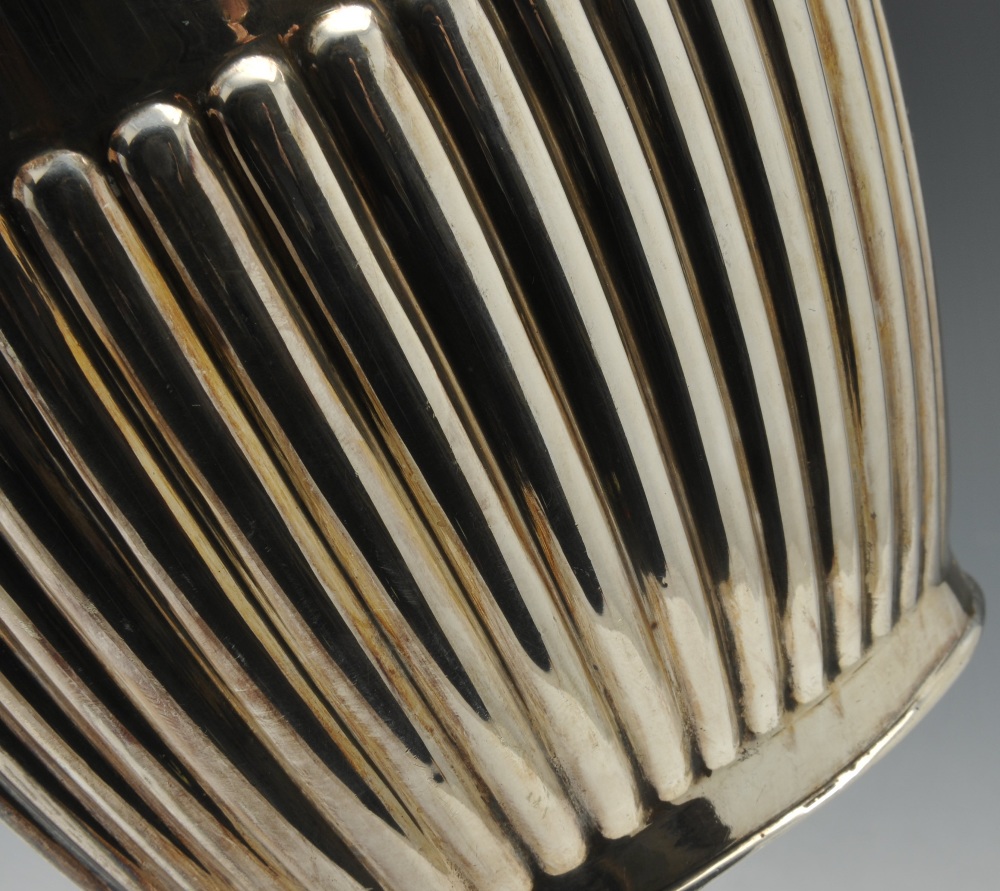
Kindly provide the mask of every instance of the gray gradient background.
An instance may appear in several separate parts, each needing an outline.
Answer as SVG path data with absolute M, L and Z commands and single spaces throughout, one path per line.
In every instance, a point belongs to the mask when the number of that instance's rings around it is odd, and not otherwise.
M 834 799 L 711 884 L 712 891 L 746 891 L 807 888 L 811 891 L 896 891 L 976 891 L 1000 888 L 1000 714 L 997 688 L 1000 678 L 1000 467 L 997 444 L 1000 439 L 1000 294 L 1000 2 L 996 0 L 884 0 L 894 39 L 924 187 L 938 286 L 949 415 L 951 483 L 951 538 L 955 556 L 986 592 L 988 622 L 973 662 L 946 697 L 890 755 Z M 73 886 L 24 843 L 0 824 L 0 888 L 4 891 L 69 891 Z

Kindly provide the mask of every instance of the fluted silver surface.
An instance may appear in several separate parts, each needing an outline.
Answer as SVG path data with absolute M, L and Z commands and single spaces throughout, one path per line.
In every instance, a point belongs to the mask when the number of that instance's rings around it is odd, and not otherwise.
M 83 868 L 96 888 L 663 889 L 703 879 L 866 765 L 958 671 L 977 634 L 976 591 L 949 561 L 944 524 L 944 436 L 936 320 L 919 189 L 881 9 L 867 0 L 410 1 L 309 8 L 290 31 L 253 33 L 253 4 L 220 3 L 238 46 L 212 59 L 212 75 L 184 97 L 164 91 L 118 113 L 103 135 L 109 154 L 54 144 L 20 163 L 0 232 L 0 791 L 11 806 Z

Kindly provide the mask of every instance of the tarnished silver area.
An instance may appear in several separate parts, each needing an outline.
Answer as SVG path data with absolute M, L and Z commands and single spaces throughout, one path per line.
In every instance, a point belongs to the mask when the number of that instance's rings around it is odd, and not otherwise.
M 877 0 L 412 0 L 332 5 L 326 0 L 171 0 L 141 13 L 121 0 L 103 0 L 107 17 L 66 17 L 65 49 L 43 65 L 38 10 L 17 0 L 0 21 L 8 78 L 22 77 L 24 99 L 0 108 L 9 196 L 0 222 L 0 811 L 91 888 L 661 891 L 700 884 L 853 777 L 904 732 L 964 666 L 979 633 L 981 597 L 947 554 L 940 357 L 923 209 L 884 20 Z M 102 47 L 123 51 L 117 72 Z

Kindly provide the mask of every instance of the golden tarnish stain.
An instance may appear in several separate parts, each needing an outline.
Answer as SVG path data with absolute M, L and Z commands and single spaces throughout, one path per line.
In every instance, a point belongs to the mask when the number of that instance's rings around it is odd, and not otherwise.
M 227 24 L 237 37 L 238 44 L 248 42 L 253 37 L 242 24 L 249 13 L 250 0 L 218 0 L 222 16 Z

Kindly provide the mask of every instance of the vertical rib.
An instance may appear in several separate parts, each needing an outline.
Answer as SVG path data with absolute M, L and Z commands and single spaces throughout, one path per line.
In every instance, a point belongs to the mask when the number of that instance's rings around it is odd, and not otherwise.
M 544 759 L 531 750 L 535 747 L 521 710 L 498 680 L 507 670 L 536 703 L 547 682 L 527 657 L 442 513 L 431 517 L 438 536 L 447 540 L 449 556 L 463 565 L 464 592 L 435 547 L 392 473 L 363 435 L 330 374 L 330 364 L 262 243 L 247 229 L 251 222 L 207 151 L 204 137 L 188 115 L 174 107 L 160 105 L 144 108 L 121 126 L 115 138 L 115 155 L 147 216 L 155 225 L 182 277 L 186 280 L 210 340 L 227 343 L 236 359 L 230 368 L 286 467 L 307 466 L 308 476 L 291 473 L 293 481 L 303 480 L 298 489 L 321 529 L 332 509 L 311 496 L 314 487 L 333 500 L 353 473 L 398 549 L 415 583 L 414 595 L 425 600 L 487 710 L 498 733 L 545 777 Z M 546 845 L 558 837 L 566 848 L 550 866 L 558 871 L 568 869 L 583 852 L 571 841 L 578 831 L 569 808 L 548 790 Z M 280 411 L 277 400 L 315 406 L 308 437 L 286 445 L 281 439 L 296 437 L 294 423 L 284 423 L 272 414 Z M 199 231 L 199 243 L 209 240 L 214 246 L 212 263 L 205 263 L 198 245 L 179 236 L 167 240 L 161 223 L 173 219 L 179 232 Z M 401 472 L 427 503 L 433 501 L 407 454 Z M 322 474 L 324 465 L 331 466 L 338 448 L 346 454 L 347 465 L 339 475 Z M 480 629 L 480 618 L 493 633 L 505 658 L 503 665 Z M 265 368 L 254 367 L 263 340 L 267 342 Z M 173 166 L 146 162 L 167 156 L 176 159 Z M 470 595 L 479 613 L 475 616 L 463 600 Z M 559 788 L 554 777 L 546 778 L 550 790 Z M 247 316 L 255 321 L 251 331 L 244 327 Z M 225 269 L 225 280 L 219 280 L 217 270 Z
M 165 597 L 175 604 L 175 615 L 192 640 L 203 639 L 211 626 L 228 640 L 240 640 L 243 657 L 260 645 L 281 670 L 291 689 L 282 690 L 269 683 L 268 694 L 287 710 L 292 689 L 308 707 L 318 726 L 306 730 L 312 742 L 358 794 L 362 778 L 424 856 L 441 867 L 435 845 L 412 830 L 413 815 L 442 832 L 429 834 L 444 850 L 462 854 L 471 875 L 483 869 L 491 876 L 497 870 L 483 823 L 440 776 L 438 769 L 381 684 L 365 678 L 367 658 L 347 631 L 321 625 L 314 629 L 301 618 L 299 608 L 313 612 L 308 597 L 323 598 L 309 577 L 289 571 L 295 552 L 277 548 L 264 511 L 254 513 L 255 532 L 266 553 L 278 550 L 283 584 L 299 598 L 297 609 L 205 480 L 190 456 L 178 447 L 179 472 L 196 486 L 205 499 L 201 509 L 186 505 L 183 492 L 169 483 L 176 471 L 159 459 L 89 364 L 81 362 L 51 369 L 50 378 L 73 380 L 73 386 L 46 385 L 44 372 L 21 373 L 22 383 L 58 435 L 61 448 L 81 471 L 110 517 L 119 519 L 141 564 L 153 566 L 151 588 L 163 587 Z M 20 322 L 21 344 L 28 342 L 23 332 L 30 330 L 36 343 L 46 326 L 40 315 Z M 327 699 L 328 705 L 320 700 L 294 663 L 308 665 L 311 680 Z M 230 600 L 236 612 L 228 618 L 217 619 L 219 600 Z M 176 582 L 202 598 L 193 605 L 174 587 Z M 85 447 L 101 431 L 102 449 L 97 457 Z M 201 511 L 214 516 L 215 530 L 195 517 Z M 170 567 L 181 566 L 175 577 L 156 564 L 157 555 Z M 294 658 L 277 642 L 273 629 L 280 629 Z M 58 325 L 68 332 L 70 323 L 52 306 Z M 207 449 L 225 466 L 225 449 L 213 450 L 208 440 Z M 241 561 L 234 569 L 226 558 L 234 551 Z M 255 603 L 262 603 L 270 623 L 258 615 Z M 231 478 L 237 473 L 235 461 L 223 471 Z M 245 622 L 251 637 L 241 637 L 238 628 Z M 223 536 L 220 549 L 210 543 L 217 533 Z M 249 689 L 252 685 L 236 680 L 236 690 Z M 300 784 L 308 772 L 292 771 Z M 35 282 L 34 293 L 45 294 L 43 286 Z M 91 541 L 90 548 L 99 553 L 100 541 Z M 59 356 L 59 347 L 40 352 Z M 92 382 L 79 389 L 78 378 Z M 169 529 L 179 536 L 165 541 Z M 208 433 L 202 424 L 195 435 Z M 405 809 L 394 796 L 401 794 Z M 446 881 L 434 871 L 435 881 Z
M 80 212 L 116 250 L 117 263 L 95 268 L 91 253 L 98 241 L 58 242 L 64 223 L 49 217 L 38 221 L 54 250 L 71 249 L 63 265 L 79 269 L 91 286 L 79 285 L 76 297 L 146 411 L 156 416 L 193 405 L 202 425 L 183 431 L 201 445 L 203 460 L 216 461 L 228 451 L 237 463 L 225 470 L 233 475 L 245 466 L 270 503 L 291 537 L 286 540 L 302 552 L 336 606 L 413 714 L 419 715 L 431 740 L 440 740 L 439 719 L 449 728 L 450 739 L 485 750 L 471 758 L 449 747 L 440 758 L 461 782 L 468 782 L 466 771 L 473 764 L 497 796 L 517 818 L 542 857 L 559 856 L 574 842 L 572 833 L 561 834 L 557 814 L 564 823 L 572 818 L 532 739 L 518 724 L 522 714 L 501 682 L 490 686 L 499 725 L 511 731 L 511 743 L 505 742 L 495 722 L 476 705 L 478 694 L 473 686 L 463 694 L 439 667 L 440 654 L 431 655 L 364 559 L 332 509 L 327 504 L 307 518 L 270 451 L 254 429 L 102 178 L 86 162 L 63 156 L 58 165 L 86 190 L 86 200 L 78 207 L 63 205 L 74 225 L 73 212 Z M 468 635 L 461 640 L 437 637 L 438 641 L 463 647 L 466 657 L 458 672 L 472 663 L 468 649 L 478 645 L 479 631 L 468 622 L 461 602 L 446 619 Z M 91 301 L 107 294 L 124 298 L 126 305 L 101 312 Z M 144 339 L 138 342 L 126 316 L 117 315 L 124 309 L 144 320 Z M 395 666 L 400 659 L 418 677 L 419 693 Z M 415 521 L 411 512 L 402 511 L 394 518 L 402 533 Z M 147 347 L 159 345 L 158 366 L 150 368 Z M 119 278 L 94 289 L 107 270 Z M 220 453 L 212 454 L 210 433 L 214 430 Z M 294 469 L 297 476 L 309 480 L 300 462 Z M 155 426 L 170 430 L 172 424 L 163 420 Z M 63 198 L 57 191 L 48 196 L 57 203 Z M 487 660 L 491 655 L 480 647 L 476 652 Z M 544 827 L 540 815 L 552 810 Z M 322 539 L 313 522 L 322 521 Z M 347 579 L 332 557 L 348 570 Z M 356 601 L 358 587 L 367 600 Z M 361 452 L 361 460 L 371 460 L 371 453 Z M 158 382 L 165 368 L 167 383 Z M 425 698 L 434 705 L 428 713 Z
M 826 476 L 828 506 L 815 498 L 813 512 L 829 511 L 829 517 L 819 517 L 820 523 L 830 522 L 833 552 L 826 581 L 830 588 L 836 660 L 844 668 L 860 659 L 863 642 L 863 606 L 861 557 L 849 434 L 853 423 L 848 409 L 849 383 L 841 374 L 841 349 L 835 338 L 837 318 L 821 274 L 823 262 L 807 200 L 808 195 L 790 137 L 790 122 L 782 104 L 774 70 L 769 68 L 757 25 L 746 5 L 722 4 L 715 0 L 716 18 L 732 62 L 755 137 L 773 213 L 778 223 L 792 291 L 787 297 L 795 301 L 805 340 L 807 362 L 816 396 L 816 415 L 821 429 L 823 463 L 816 471 Z
M 874 3 L 880 41 L 888 69 L 897 121 L 903 144 L 903 150 L 909 184 L 909 192 L 913 202 L 926 291 L 930 351 L 933 361 L 934 389 L 934 407 L 933 416 L 936 427 L 936 469 L 932 462 L 927 465 L 933 474 L 938 500 L 926 508 L 931 515 L 936 516 L 937 530 L 933 528 L 932 521 L 927 524 L 929 532 L 935 538 L 926 542 L 927 554 L 925 569 L 926 585 L 940 584 L 950 559 L 947 526 L 948 492 L 947 432 L 940 331 L 938 316 L 935 278 L 932 266 L 929 234 L 912 133 L 909 125 L 895 58 L 891 45 L 881 0 Z M 925 412 L 930 404 L 930 394 L 924 391 Z
M 913 606 L 924 583 L 935 584 L 940 580 L 941 499 L 937 391 L 938 366 L 931 315 L 929 275 L 922 245 L 905 143 L 905 107 L 898 98 L 891 73 L 891 47 L 883 43 L 873 0 L 851 1 L 851 11 L 872 103 L 895 229 L 894 245 L 900 261 L 908 322 L 909 344 L 916 390 L 916 419 L 919 430 L 919 447 L 921 473 L 919 501 L 920 507 L 919 539 L 913 545 L 923 563 L 922 572 L 912 586 L 902 586 L 900 594 L 900 609 L 904 612 Z
M 316 64 L 320 88 L 328 102 L 340 94 L 353 103 L 351 113 L 363 116 L 359 122 L 375 139 L 374 148 L 401 188 L 415 195 L 428 212 L 427 223 L 433 226 L 434 249 L 449 257 L 442 266 L 460 273 L 470 286 L 458 311 L 482 327 L 488 350 L 479 359 L 488 363 L 478 373 L 514 389 L 522 411 L 521 421 L 535 427 L 545 442 L 561 489 L 556 498 L 569 501 L 589 558 L 600 583 L 600 614 L 582 633 L 591 635 L 588 645 L 600 655 L 612 696 L 646 774 L 664 799 L 673 797 L 686 787 L 690 779 L 684 736 L 671 686 L 654 651 L 645 620 L 635 604 L 635 584 L 624 564 L 614 534 L 606 525 L 605 510 L 587 472 L 578 442 L 567 427 L 565 416 L 497 262 L 493 247 L 484 232 L 453 161 L 441 141 L 442 135 L 429 118 L 381 25 L 367 8 L 350 6 L 321 18 L 310 35 L 309 50 Z
M 155 418 L 169 408 L 168 399 L 155 400 L 143 387 L 131 362 L 144 362 L 144 353 L 136 352 L 132 333 L 127 333 L 111 311 L 100 312 L 90 300 L 93 295 L 100 301 L 105 294 L 119 294 L 138 301 L 129 308 L 142 319 L 143 349 L 156 343 L 156 334 L 163 331 L 164 319 L 152 314 L 164 309 L 179 335 L 173 346 L 158 356 L 161 363 L 187 362 L 185 356 L 194 353 L 192 365 L 201 388 L 192 392 L 183 386 L 192 373 L 176 366 L 168 386 L 184 404 L 193 406 L 203 422 L 195 431 L 201 434 L 200 447 L 208 450 L 209 460 L 221 459 L 225 451 L 212 454 L 209 423 L 212 409 L 227 412 L 231 432 L 239 434 L 244 456 L 253 456 L 255 463 L 252 469 L 264 477 L 266 495 L 277 500 L 283 522 L 292 523 L 292 537 L 310 555 L 314 568 L 320 570 L 328 594 L 342 605 L 346 596 L 350 597 L 350 585 L 333 565 L 313 528 L 302 514 L 276 468 L 267 460 L 267 448 L 255 438 L 195 336 L 186 326 L 184 318 L 135 234 L 117 206 L 106 185 L 89 164 L 77 158 L 60 157 L 50 169 L 69 176 L 72 184 L 84 186 L 84 193 L 68 192 L 72 198 L 85 198 L 80 204 L 60 204 L 66 194 L 39 189 L 36 181 L 30 200 L 39 226 L 53 251 L 69 250 L 69 256 L 61 255 L 63 268 L 86 277 L 89 289 L 77 279 L 75 295 L 97 330 L 107 335 L 109 323 L 115 339 L 105 337 L 104 345 L 112 351 L 121 373 L 130 378 L 129 389 Z M 97 496 L 117 528 L 127 537 L 140 564 L 159 592 L 181 616 L 196 627 L 200 624 L 199 615 L 185 600 L 182 593 L 148 550 L 120 509 L 97 482 Z M 306 789 L 304 779 L 299 792 L 316 797 L 314 803 L 328 819 L 330 825 L 339 827 L 366 849 L 379 835 L 366 813 L 352 801 L 353 795 L 319 793 L 324 784 Z M 117 282 L 113 279 L 98 291 L 90 277 L 94 270 L 86 253 L 95 244 L 84 242 L 82 246 L 58 238 L 66 230 L 49 228 L 55 220 L 50 214 L 54 206 L 60 207 L 71 224 L 78 222 L 77 214 L 82 214 L 89 224 L 81 231 L 96 233 L 115 245 L 127 244 L 128 250 L 106 258 L 100 274 L 106 270 L 121 277 Z M 258 723 L 262 740 L 280 762 L 295 757 L 311 759 L 311 755 L 285 733 L 282 722 L 270 718 Z M 200 647 L 212 646 L 210 661 L 215 671 L 226 669 L 231 690 L 252 689 L 253 681 L 237 679 L 240 672 L 213 636 L 198 628 L 195 639 Z M 360 604 L 351 603 L 355 625 L 359 619 L 365 624 L 355 632 L 367 645 L 374 641 L 382 647 L 380 668 L 390 667 L 395 655 L 388 652 Z M 102 400 L 114 417 L 117 411 L 94 366 L 81 368 L 92 387 L 99 387 Z M 449 691 L 447 695 L 460 717 L 470 722 L 480 720 L 456 693 Z M 422 859 L 405 857 L 392 866 L 402 871 L 392 882 L 407 882 L 405 866 L 411 859 L 410 869 L 430 868 Z M 405 621 L 397 614 L 393 633 L 404 642 L 403 651 L 420 646 L 409 638 Z M 245 700 L 236 696 L 235 704 L 266 709 L 267 696 Z M 431 673 L 433 660 L 424 652 L 412 658 L 413 663 Z M 148 453 L 137 435 L 129 440 L 129 448 L 140 457 Z M 302 857 L 287 867 L 297 872 L 308 869 L 310 858 Z M 291 777 L 315 775 L 300 760 L 300 768 L 290 770 Z M 91 467 L 78 458 L 74 462 L 85 476 L 91 474 Z M 161 419 L 156 428 L 176 434 L 183 429 L 173 428 Z M 386 598 L 386 606 L 377 614 L 392 617 L 392 602 Z M 420 708 L 418 694 L 406 691 L 406 699 Z M 426 715 L 425 722 L 437 733 L 436 721 Z M 225 468 L 230 475 L 239 472 L 239 463 Z M 69 344 L 71 352 L 81 357 L 81 346 Z M 161 494 L 178 499 L 166 486 L 160 488 Z M 61 181 L 45 182 L 44 178 L 39 182 L 52 188 Z M 355 818 L 360 822 L 348 829 L 348 823 Z M 451 763 L 458 763 L 457 755 L 450 754 Z M 345 804 L 343 810 L 335 810 L 338 802 Z M 285 743 L 278 743 L 277 737 L 285 736 Z M 492 836 L 481 840 L 485 847 Z M 493 733 L 488 727 L 479 732 Z M 232 451 L 223 439 L 222 446 Z M 287 859 L 290 849 L 282 854 Z
M 35 822 L 54 832 L 60 846 L 73 852 L 74 856 L 87 867 L 91 874 L 108 887 L 128 891 L 141 891 L 143 884 L 129 858 L 112 844 L 87 820 L 45 786 L 41 779 L 22 764 L 7 750 L 2 739 L 4 727 L 0 724 L 0 790 L 25 808 Z
M 872 591 L 871 632 L 874 638 L 890 633 L 902 598 L 911 603 L 919 579 L 921 513 L 920 433 L 917 422 L 916 395 L 904 283 L 895 236 L 896 229 L 877 128 L 857 37 L 846 0 L 817 0 L 809 5 L 817 38 L 824 50 L 825 78 L 836 117 L 841 146 L 863 238 L 862 243 L 880 338 L 892 448 L 893 513 L 896 524 L 893 558 L 900 571 L 892 588 Z
M 628 5 L 628 12 L 642 40 L 645 62 L 654 73 L 653 88 L 661 107 L 683 109 L 677 118 L 685 148 L 692 161 L 717 243 L 719 258 L 741 332 L 751 380 L 740 385 L 755 393 L 764 440 L 757 472 L 773 479 L 777 502 L 776 529 L 782 537 L 783 566 L 775 567 L 778 552 L 770 551 L 781 613 L 782 640 L 790 672 L 790 685 L 797 698 L 809 702 L 822 687 L 822 647 L 818 568 L 813 521 L 796 408 L 782 342 L 766 292 L 766 284 L 746 224 L 745 204 L 712 99 L 682 19 L 665 0 L 638 0 Z M 736 356 L 726 357 L 730 373 L 737 373 Z M 778 569 L 788 572 L 783 580 Z
M 119 525 L 123 538 L 145 558 L 142 570 L 132 566 L 130 572 L 140 577 L 145 569 L 168 604 L 168 608 L 191 638 L 182 635 L 175 656 L 178 666 L 184 663 L 183 646 L 194 647 L 194 658 L 203 661 L 210 680 L 199 680 L 220 685 L 224 696 L 275 760 L 275 767 L 284 770 L 296 783 L 311 784 L 311 789 L 300 788 L 305 798 L 339 830 L 348 835 L 365 832 L 372 836 L 379 831 L 374 818 L 341 780 L 331 775 L 327 769 L 292 731 L 265 691 L 256 686 L 251 678 L 236 667 L 236 662 L 195 612 L 182 593 L 136 540 L 134 532 L 98 482 L 92 478 L 88 481 L 100 505 Z M 305 863 L 283 866 L 288 875 L 298 880 L 319 877 L 339 881 L 341 871 L 310 846 L 306 838 L 299 838 L 291 826 L 283 827 L 277 821 L 273 827 L 299 857 L 309 857 Z M 25 530 L 18 528 L 7 535 L 22 533 L 33 547 L 21 558 L 33 567 L 42 563 L 47 556 Z M 122 593 L 137 601 L 148 594 L 139 585 Z M 93 605 L 77 600 L 72 605 L 73 610 L 94 612 Z M 359 851 L 363 858 L 370 859 L 370 851 L 365 853 L 363 841 Z M 286 853 L 279 847 L 278 864 Z M 105 665 L 112 656 L 105 653 L 102 661 Z M 247 747 L 247 740 L 240 740 L 239 747 Z M 137 659 L 130 651 L 124 658 Z M 73 588 L 79 598 L 83 596 L 79 589 Z
M 191 861 L 186 853 L 176 847 L 141 815 L 131 808 L 100 775 L 49 726 L 6 676 L 0 675 L 0 719 L 24 745 L 32 747 L 43 766 L 71 796 L 77 800 L 91 814 L 119 844 L 126 855 L 135 862 L 142 862 L 143 870 L 164 888 L 185 891 L 204 888 L 222 889 L 221 885 Z
M 866 638 L 876 626 L 886 626 L 886 599 L 896 587 L 896 528 L 898 524 L 893 505 L 894 471 L 887 389 L 891 386 L 888 367 L 883 365 L 873 286 L 869 279 L 861 216 L 853 202 L 844 198 L 853 194 L 845 155 L 840 149 L 837 109 L 826 84 L 822 46 L 813 27 L 807 2 L 780 2 L 772 5 L 791 64 L 821 182 L 819 192 L 830 217 L 836 261 L 843 284 L 853 345 L 854 376 L 852 408 L 862 441 L 860 451 L 864 481 L 864 498 L 861 509 L 866 573 Z
M 30 532 L 7 499 L 0 500 L 0 533 L 38 584 L 141 715 L 149 721 L 169 747 L 216 800 L 238 828 L 265 854 L 267 863 L 281 863 L 268 849 L 275 843 L 307 860 L 315 860 L 315 853 L 306 853 L 301 839 L 254 788 L 230 764 L 187 716 L 89 604 L 85 596 Z M 157 763 L 125 734 L 118 723 L 6 593 L 0 589 L 0 627 L 7 644 L 98 746 L 136 769 L 141 791 L 158 790 L 164 801 L 176 800 L 179 783 L 168 778 Z M 277 874 L 210 825 L 197 825 L 200 809 L 184 801 L 179 813 L 237 887 L 294 887 L 295 872 L 307 872 L 305 863 L 290 875 L 280 868 Z M 359 891 L 360 886 L 332 864 L 330 869 L 320 869 L 332 888 Z
M 684 520 L 678 499 L 679 475 L 644 402 L 645 381 L 632 369 L 624 334 L 618 333 L 624 320 L 615 318 L 605 292 L 613 285 L 599 273 L 590 247 L 586 242 L 572 202 L 524 96 L 525 81 L 517 77 L 488 18 L 474 7 L 439 2 L 421 5 L 421 23 L 461 101 L 486 146 L 503 190 L 537 250 L 550 253 L 551 279 L 565 283 L 566 296 L 534 294 L 529 284 L 523 284 L 526 300 L 562 300 L 568 316 L 577 316 L 589 342 L 580 349 L 592 349 L 602 383 L 617 409 L 606 422 L 608 426 L 620 423 L 642 488 L 640 494 L 650 512 L 667 577 L 650 588 L 654 615 L 663 613 L 667 644 L 662 648 L 665 660 L 677 653 L 677 673 L 703 758 L 713 769 L 732 760 L 737 742 L 725 671 L 705 590 L 707 581 L 691 548 L 698 533 Z M 682 299 L 665 304 L 678 307 L 674 338 L 680 349 L 695 353 L 695 371 L 706 385 L 705 402 L 710 413 L 719 403 L 712 372 L 691 306 Z M 652 198 L 657 207 L 650 221 L 657 257 L 663 257 L 661 283 L 686 291 L 675 253 L 671 262 L 672 239 L 653 190 Z M 608 89 L 603 97 L 610 106 L 611 127 L 621 126 L 612 113 L 623 105 L 602 59 L 589 61 L 586 67 L 592 78 Z M 769 639 L 755 639 L 744 650 L 762 653 L 765 666 Z M 650 197 L 651 183 L 637 183 L 632 193 L 639 202 Z M 724 471 L 734 472 L 735 458 L 722 447 Z M 761 680 L 750 667 L 747 681 L 751 689 Z M 744 564 L 738 552 L 736 576 L 742 579 Z M 764 673 L 773 693 L 774 669 Z M 765 608 L 764 621 L 750 627 L 769 629 Z M 741 641 L 755 632 L 741 627 Z M 649 201 L 635 213 L 650 213 Z M 757 551 L 751 538 L 751 567 Z
M 544 718 L 539 729 L 571 783 L 570 791 L 610 838 L 633 830 L 639 818 L 636 794 L 622 750 L 580 657 L 551 581 L 546 578 L 526 525 L 496 469 L 487 469 L 479 455 L 491 455 L 440 350 L 428 349 L 406 313 L 405 281 L 390 282 L 389 261 L 377 258 L 381 245 L 362 209 L 349 200 L 335 150 L 302 89 L 277 60 L 250 56 L 225 69 L 213 88 L 218 113 L 233 147 L 305 276 L 316 311 L 337 340 L 347 345 L 370 392 L 374 411 L 388 416 L 383 425 L 416 462 L 426 467 L 432 459 L 461 471 L 438 472 L 432 498 L 446 504 L 450 492 L 466 485 L 475 502 L 452 512 L 464 543 L 477 554 L 485 543 L 510 574 L 506 580 L 494 573 L 490 584 L 495 601 L 480 605 L 500 651 L 510 654 L 511 666 L 532 712 L 540 716 L 566 715 L 558 728 Z M 512 599 L 518 598 L 539 636 L 547 671 L 519 657 L 520 646 L 510 636 L 522 619 Z M 501 603 L 496 587 L 513 586 Z M 484 559 L 476 565 L 491 569 Z
M 155 558 L 105 485 L 121 485 L 129 459 L 124 455 L 115 475 L 99 479 L 93 462 L 84 462 L 69 439 L 52 420 L 48 421 L 99 504 L 134 555 L 138 586 L 129 593 L 137 599 L 144 597 L 143 587 L 161 597 L 167 611 L 183 630 L 181 641 L 220 687 L 228 701 L 300 792 L 337 832 L 351 840 L 351 844 L 377 873 L 386 873 L 372 848 L 382 851 L 396 846 L 395 830 L 380 824 L 382 815 L 376 816 L 359 800 L 351 786 L 361 784 L 355 772 L 340 764 L 337 777 L 272 702 L 273 697 L 280 701 L 291 691 L 262 688 L 210 628 L 203 610 L 191 603 L 178 583 Z M 395 888 L 409 875 L 425 863 L 404 848 L 397 853 L 403 861 L 409 856 L 413 861 L 407 872 L 396 876 L 382 875 L 382 881 Z M 132 430 L 132 452 L 148 466 L 152 463 L 149 453 Z M 226 570 L 203 549 L 214 577 L 226 585 Z M 109 398 L 92 367 L 80 366 L 94 389 Z M 177 509 L 177 493 L 161 484 L 160 494 Z M 294 708 L 294 700 L 281 702 L 283 709 Z M 147 511 L 154 510 L 155 498 L 145 506 Z M 371 846 L 368 839 L 380 838 L 379 844 Z M 188 528 L 197 526 L 188 515 Z M 237 633 L 230 629 L 227 638 Z M 187 572 L 196 573 L 194 565 Z M 179 650 L 176 659 L 184 658 Z

